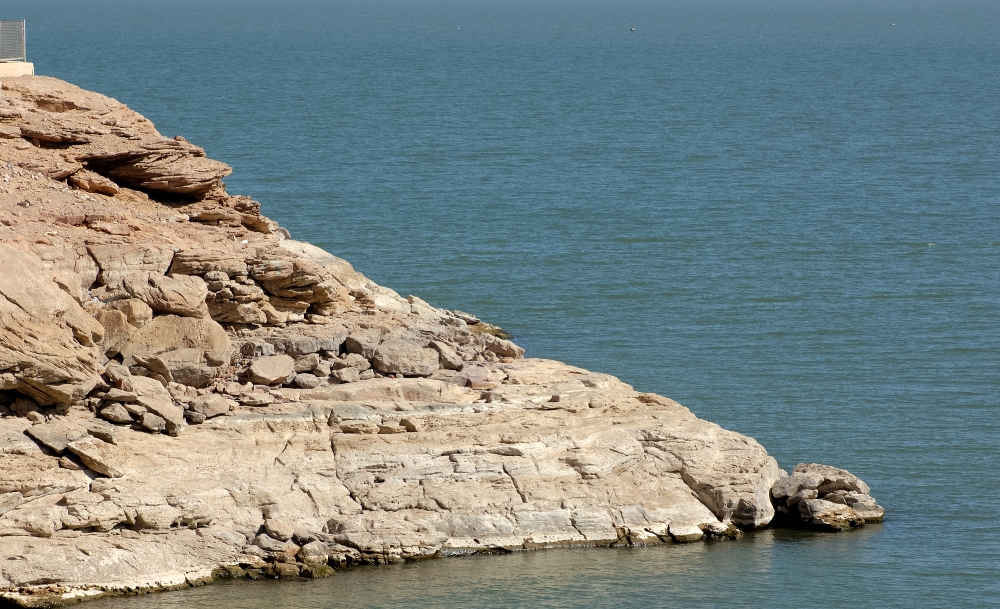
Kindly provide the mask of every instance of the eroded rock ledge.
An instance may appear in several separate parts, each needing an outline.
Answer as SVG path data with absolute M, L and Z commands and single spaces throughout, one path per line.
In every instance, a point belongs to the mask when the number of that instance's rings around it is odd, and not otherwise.
M 66 604 L 99 596 L 198 585 L 219 577 L 322 577 L 343 566 L 461 554 L 575 545 L 612 546 L 722 539 L 769 524 L 777 511 L 785 523 L 843 529 L 882 519 L 865 483 L 841 469 L 803 463 L 788 477 L 756 441 L 699 419 L 673 400 L 637 391 L 615 378 L 550 361 L 530 359 L 497 329 L 464 312 L 443 310 L 377 285 L 328 252 L 291 239 L 248 197 L 228 195 L 221 179 L 231 171 L 182 138 L 165 139 L 146 119 L 116 101 L 49 77 L 4 79 L 0 99 L 0 438 L 0 598 L 24 606 Z

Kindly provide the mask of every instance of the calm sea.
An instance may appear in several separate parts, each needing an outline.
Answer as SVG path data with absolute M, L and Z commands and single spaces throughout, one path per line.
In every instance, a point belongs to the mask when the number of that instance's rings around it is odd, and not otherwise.
M 672 396 L 703 417 L 759 439 L 785 468 L 812 460 L 845 467 L 866 479 L 888 512 L 885 524 L 838 536 L 765 531 L 736 542 L 619 550 L 552 551 L 355 570 L 321 582 L 231 585 L 97 604 L 115 608 L 215 607 L 662 606 L 1000 606 L 1000 4 L 995 2 L 789 1 L 392 0 L 276 1 L 11 0 L 1 6 L 3 19 L 28 18 L 28 52 L 38 71 L 114 96 L 151 118 L 165 135 L 182 134 L 234 168 L 228 189 L 252 196 L 297 238 L 318 243 L 380 283 L 443 307 L 471 311 L 510 330 L 529 353 L 615 374 L 639 389 Z

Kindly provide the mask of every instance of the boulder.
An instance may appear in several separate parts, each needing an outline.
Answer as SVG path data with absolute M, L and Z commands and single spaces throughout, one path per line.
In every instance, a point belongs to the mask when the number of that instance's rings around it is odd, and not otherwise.
M 439 368 L 439 354 L 436 350 L 422 347 L 417 342 L 399 338 L 392 338 L 380 344 L 375 351 L 372 361 L 374 367 L 384 373 L 399 374 L 406 376 L 428 376 Z
M 800 463 L 794 469 L 791 478 L 802 476 L 814 477 L 819 476 L 823 479 L 814 487 L 821 496 L 828 493 L 840 490 L 850 491 L 867 494 L 870 490 L 867 484 L 846 470 L 816 463 Z
M 68 445 L 68 449 L 79 457 L 85 466 L 97 473 L 113 478 L 121 477 L 124 473 L 123 465 L 127 458 L 123 450 L 109 443 L 96 439 L 90 438 L 72 442 Z
M 137 328 L 141 328 L 152 320 L 153 316 L 153 310 L 146 303 L 139 299 L 135 298 L 127 298 L 118 300 L 108 303 L 107 308 L 113 310 L 121 311 L 126 317 L 129 324 Z
M 26 433 L 40 443 L 57 453 L 62 453 L 68 446 L 72 442 L 88 435 L 86 427 L 74 421 L 57 418 L 47 422 L 36 424 L 26 429 Z
M 319 365 L 320 361 L 319 354 L 313 353 L 296 359 L 294 363 L 294 371 L 297 373 L 311 372 L 315 367 Z
M 284 382 L 288 377 L 294 373 L 294 360 L 286 354 L 272 356 L 259 358 L 253 362 L 247 372 L 247 378 L 252 382 L 256 384 L 270 385 L 277 384 Z
M 846 505 L 820 499 L 807 499 L 798 503 L 798 512 L 802 522 L 808 526 L 820 528 L 827 528 L 835 530 L 846 530 L 853 527 L 863 526 L 866 520 L 852 508 Z
M 874 499 L 870 495 L 857 493 L 848 493 L 845 497 L 845 503 L 849 506 L 868 523 L 881 522 L 885 512 L 884 508 L 878 505 Z
M 321 541 L 312 541 L 302 546 L 298 553 L 298 557 L 301 562 L 307 565 L 312 566 L 326 565 L 329 558 L 329 550 L 327 544 Z
M 275 397 L 271 394 L 260 391 L 253 391 L 249 393 L 239 396 L 238 401 L 245 406 L 266 406 L 275 403 Z
M 346 367 L 331 371 L 329 377 L 335 381 L 341 383 L 348 383 L 359 382 L 361 379 L 358 369 L 351 367 Z
M 523 357 L 524 353 L 524 349 L 509 340 L 501 339 L 488 334 L 481 334 L 485 341 L 486 348 L 497 355 L 503 357 L 515 358 L 515 359 Z
M 145 367 L 163 376 L 167 381 L 197 388 L 203 388 L 216 378 L 224 361 L 209 359 L 208 355 L 204 350 L 195 348 L 183 348 L 160 354 L 150 359 L 141 362 Z
M 125 314 L 120 311 L 106 308 L 97 312 L 93 317 L 104 327 L 104 337 L 100 345 L 102 350 L 107 357 L 113 357 L 118 354 L 122 346 L 128 342 L 136 328 L 130 324 Z
M 115 423 L 122 424 L 131 423 L 132 419 L 129 413 L 121 404 L 113 403 L 101 409 L 99 415 L 106 420 Z
M 138 395 L 137 404 L 145 410 L 139 415 L 152 414 L 164 420 L 164 428 L 169 434 L 174 435 L 180 431 L 184 424 L 183 409 L 173 404 L 171 395 L 158 381 L 145 377 L 133 376 L 132 382 Z
M 373 356 L 382 338 L 382 333 L 375 330 L 363 330 L 353 332 L 345 339 L 345 348 L 348 353 L 360 355 L 366 360 L 370 360 Z
M 105 367 L 105 375 L 110 383 L 117 389 L 130 392 L 135 391 L 131 381 L 132 377 L 129 369 L 115 361 L 109 361 Z
M 441 367 L 450 370 L 462 370 L 464 364 L 463 360 L 455 351 L 452 347 L 445 343 L 440 341 L 431 341 L 428 345 L 439 353 L 439 363 Z
M 147 412 L 142 415 L 139 420 L 140 425 L 147 430 L 156 433 L 161 433 L 166 431 L 166 420 L 157 415 Z
M 329 362 L 332 370 L 350 367 L 355 368 L 360 371 L 370 370 L 371 366 L 370 361 L 363 356 L 355 353 L 347 353 L 338 358 Z
M 223 397 L 217 394 L 209 394 L 192 399 L 190 406 L 190 410 L 202 414 L 207 418 L 211 418 L 229 413 L 232 407 L 236 406 L 237 402 Z
M 771 488 L 771 498 L 778 516 L 785 524 L 830 530 L 844 530 L 871 522 L 881 522 L 885 510 L 868 494 L 870 486 L 846 470 L 816 463 L 802 463 L 795 467 L 792 474 L 776 481 Z
M 92 171 L 81 169 L 68 177 L 67 182 L 73 187 L 86 192 L 103 194 L 111 196 L 118 194 L 120 188 L 113 181 Z
M 99 285 L 120 285 L 125 276 L 135 272 L 146 271 L 161 275 L 165 273 L 170 266 L 173 256 L 172 248 L 164 247 L 115 243 L 117 244 L 89 245 L 88 250 L 101 269 L 98 279 Z
M 310 373 L 297 373 L 294 379 L 294 384 L 298 387 L 304 389 L 312 389 L 319 386 L 319 380 L 317 376 Z
M 347 331 L 340 325 L 329 325 L 320 330 L 323 335 L 307 335 L 303 334 L 272 336 L 265 337 L 264 340 L 274 345 L 275 351 L 297 358 L 322 351 L 337 353 L 347 337 Z
M 677 524 L 671 523 L 668 529 L 668 533 L 676 542 L 683 543 L 687 543 L 701 540 L 704 536 L 703 531 L 697 525 L 691 524 Z
M 290 523 L 282 519 L 270 518 L 265 520 L 264 525 L 267 532 L 271 537 L 279 541 L 286 542 L 291 539 L 294 533 L 294 528 Z
M 154 312 L 178 315 L 188 317 L 204 318 L 210 316 L 206 300 L 208 292 L 204 279 L 196 276 L 180 275 L 172 277 L 146 272 L 140 272 L 124 276 L 123 287 L 133 297 L 147 304 Z
M 162 354 L 181 349 L 196 349 L 201 352 L 207 365 L 211 367 L 221 367 L 227 364 L 232 353 L 232 343 L 222 326 L 210 319 L 202 319 L 169 315 L 161 315 L 135 332 L 129 342 L 122 348 L 121 352 L 126 366 L 145 365 Z

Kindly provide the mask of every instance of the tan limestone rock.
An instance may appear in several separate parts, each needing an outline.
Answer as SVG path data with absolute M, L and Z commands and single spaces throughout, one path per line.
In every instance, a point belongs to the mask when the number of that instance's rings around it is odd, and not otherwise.
M 147 271 L 161 275 L 165 273 L 170 266 L 173 256 L 173 252 L 170 248 L 142 245 L 120 244 L 105 244 L 101 245 L 89 245 L 88 249 L 101 270 L 97 281 L 102 285 L 119 285 L 124 277 L 134 272 Z
M 129 341 L 136 328 L 130 324 L 125 314 L 120 311 L 106 308 L 101 310 L 94 317 L 104 327 L 104 337 L 100 345 L 106 356 L 112 357 L 118 353 L 123 345 Z
M 112 196 L 119 193 L 119 187 L 111 180 L 94 172 L 84 169 L 82 169 L 68 177 L 67 182 L 75 188 L 87 192 L 104 194 Z
M 383 372 L 403 374 L 405 376 L 430 376 L 439 366 L 439 352 L 433 349 L 422 347 L 416 341 L 399 338 L 393 338 L 383 342 L 375 349 L 372 360 L 373 367 Z
M 181 250 L 175 254 L 170 269 L 170 273 L 176 275 L 201 275 L 213 271 L 220 271 L 225 273 L 229 276 L 246 275 L 248 271 L 247 264 L 243 258 L 232 252 L 217 250 L 195 249 L 193 250 Z
M 160 315 L 135 332 L 132 338 L 121 350 L 126 366 L 143 365 L 159 355 L 180 349 L 197 349 L 201 351 L 209 364 L 219 366 L 227 363 L 232 351 L 232 343 L 225 331 L 218 323 L 210 319 L 200 319 L 170 315 Z
M 129 324 L 137 328 L 141 328 L 152 320 L 153 312 L 151 308 L 144 301 L 134 298 L 128 298 L 117 300 L 107 304 L 108 309 L 122 312 L 126 317 Z
M 154 312 L 172 314 L 188 317 L 204 318 L 209 316 L 206 300 L 208 293 L 205 281 L 197 276 L 180 275 L 172 277 L 150 272 L 137 272 L 123 277 L 123 287 L 132 297 L 146 303 Z
M 44 404 L 73 402 L 82 398 L 99 382 L 98 369 L 94 349 L 88 348 L 102 342 L 104 329 L 98 322 L 84 312 L 76 301 L 48 278 L 40 259 L 30 254 L 0 242 L 0 255 L 8 269 L 0 275 L 0 388 L 17 390 Z
M 272 356 L 259 358 L 253 362 L 247 372 L 248 379 L 252 382 L 259 384 L 268 385 L 284 382 L 294 371 L 294 360 L 286 354 Z

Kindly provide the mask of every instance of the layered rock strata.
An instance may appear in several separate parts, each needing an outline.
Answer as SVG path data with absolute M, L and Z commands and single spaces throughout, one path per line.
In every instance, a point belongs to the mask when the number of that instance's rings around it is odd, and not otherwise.
M 336 256 L 291 238 L 251 198 L 227 194 L 221 179 L 231 170 L 180 137 L 163 138 L 147 120 L 116 101 L 48 77 L 4 79 L 0 99 L 0 421 L 0 598 L 25 606 L 64 604 L 104 595 L 196 585 L 220 577 L 320 577 L 342 566 L 448 555 L 572 545 L 631 545 L 735 537 L 793 509 L 804 504 L 803 523 L 826 523 L 827 502 L 874 521 L 863 482 L 813 465 L 787 478 L 758 442 L 697 418 L 674 400 L 636 391 L 614 378 L 550 361 L 530 359 L 496 327 L 377 285 Z

